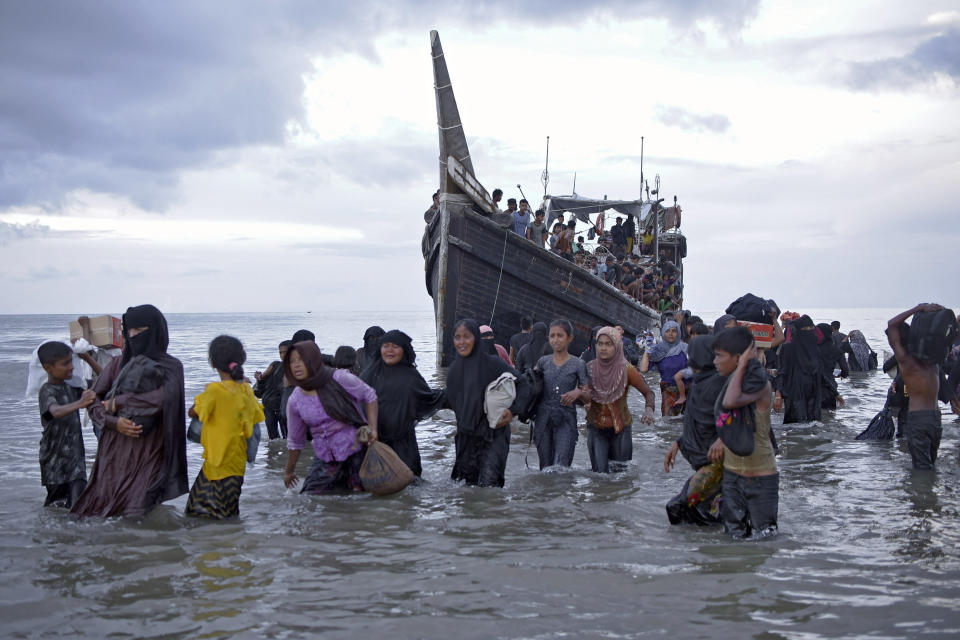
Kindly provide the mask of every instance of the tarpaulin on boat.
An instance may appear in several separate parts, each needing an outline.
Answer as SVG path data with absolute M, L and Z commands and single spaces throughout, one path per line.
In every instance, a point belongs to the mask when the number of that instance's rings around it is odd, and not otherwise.
M 639 221 L 643 221 L 649 213 L 652 204 L 638 201 L 626 201 L 584 198 L 579 196 L 547 196 L 544 200 L 548 229 L 555 218 L 562 213 L 571 213 L 584 222 L 593 222 L 587 218 L 591 214 L 595 214 L 612 209 L 619 213 L 632 215 Z

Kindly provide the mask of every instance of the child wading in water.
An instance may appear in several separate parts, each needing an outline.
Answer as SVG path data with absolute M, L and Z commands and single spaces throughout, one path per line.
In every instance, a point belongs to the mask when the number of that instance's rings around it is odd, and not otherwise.
M 549 330 L 549 342 L 555 353 L 541 357 L 537 366 L 543 373 L 543 394 L 534 424 L 534 439 L 537 449 L 541 469 L 554 465 L 571 466 L 578 435 L 575 402 L 579 400 L 586 402 L 590 401 L 589 379 L 586 365 L 580 358 L 569 354 L 568 348 L 573 339 L 573 329 L 569 320 L 559 319 L 551 322 Z
M 264 413 L 251 388 L 244 380 L 243 364 L 246 356 L 241 342 L 234 337 L 222 335 L 215 338 L 209 345 L 209 361 L 220 377 L 220 382 L 208 383 L 204 392 L 197 396 L 188 414 L 202 421 L 201 443 L 204 450 L 204 463 L 190 492 L 185 511 L 187 515 L 219 519 L 239 515 L 239 501 L 247 459 L 247 439 L 253 435 L 253 426 L 264 419 Z
M 746 327 L 735 327 L 721 332 L 714 339 L 714 363 L 719 374 L 727 378 L 715 410 L 715 418 L 721 420 L 721 414 L 735 409 L 753 413 L 755 424 L 753 452 L 745 457 L 737 455 L 724 445 L 721 515 L 725 530 L 735 538 L 764 537 L 777 533 L 779 475 L 775 459 L 776 446 L 770 425 L 771 387 L 762 366 L 756 358 L 756 349 L 751 332 Z M 723 425 L 718 423 L 718 433 L 722 433 Z
M 96 397 L 92 390 L 83 390 L 66 384 L 73 376 L 73 351 L 67 344 L 59 342 L 47 342 L 39 347 L 37 356 L 48 376 L 48 381 L 42 385 L 39 391 L 39 408 L 43 430 L 39 452 L 42 485 L 48 490 L 44 505 L 71 507 L 86 487 L 86 467 L 79 409 L 90 406 Z

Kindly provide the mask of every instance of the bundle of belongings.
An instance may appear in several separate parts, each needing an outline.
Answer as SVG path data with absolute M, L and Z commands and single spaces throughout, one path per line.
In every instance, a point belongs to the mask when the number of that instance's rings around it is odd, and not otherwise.
M 165 375 L 163 367 L 154 360 L 144 355 L 135 355 L 125 364 L 118 374 L 113 385 L 106 395 L 105 404 L 108 408 L 116 410 L 116 415 L 129 419 L 142 427 L 141 435 L 148 435 L 157 425 L 156 415 L 160 412 L 162 404 L 159 400 L 152 402 L 148 399 L 137 397 L 152 392 L 161 393 Z

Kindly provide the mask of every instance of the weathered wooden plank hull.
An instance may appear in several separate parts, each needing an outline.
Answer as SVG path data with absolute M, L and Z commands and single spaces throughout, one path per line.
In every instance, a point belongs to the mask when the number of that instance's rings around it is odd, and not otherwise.
M 540 248 L 464 206 L 444 206 L 428 229 L 429 247 L 426 258 L 427 289 L 434 300 L 438 340 L 437 351 L 439 366 L 448 366 L 454 355 L 452 340 L 453 325 L 457 320 L 469 317 L 494 328 L 498 343 L 507 344 L 511 335 L 519 331 L 521 317 L 525 315 L 546 322 L 558 317 L 565 317 L 573 323 L 576 335 L 570 351 L 578 353 L 587 346 L 592 327 L 599 325 L 621 325 L 630 337 L 659 324 L 659 315 L 653 310 L 633 300 L 615 288 L 572 263 Z

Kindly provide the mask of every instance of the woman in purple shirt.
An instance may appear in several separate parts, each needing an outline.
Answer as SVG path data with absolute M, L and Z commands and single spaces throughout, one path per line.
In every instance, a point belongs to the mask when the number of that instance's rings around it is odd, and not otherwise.
M 363 490 L 358 474 L 366 451 L 356 440 L 357 428 L 367 423 L 376 441 L 377 431 L 378 404 L 375 391 L 356 376 L 343 369 L 334 369 L 323 364 L 320 348 L 314 342 L 298 342 L 289 349 L 283 363 L 286 374 L 297 386 L 290 398 L 287 407 L 288 434 L 287 443 L 289 452 L 284 479 L 285 484 L 289 489 L 298 483 L 294 470 L 310 429 L 315 456 L 300 493 L 323 493 L 338 489 Z

